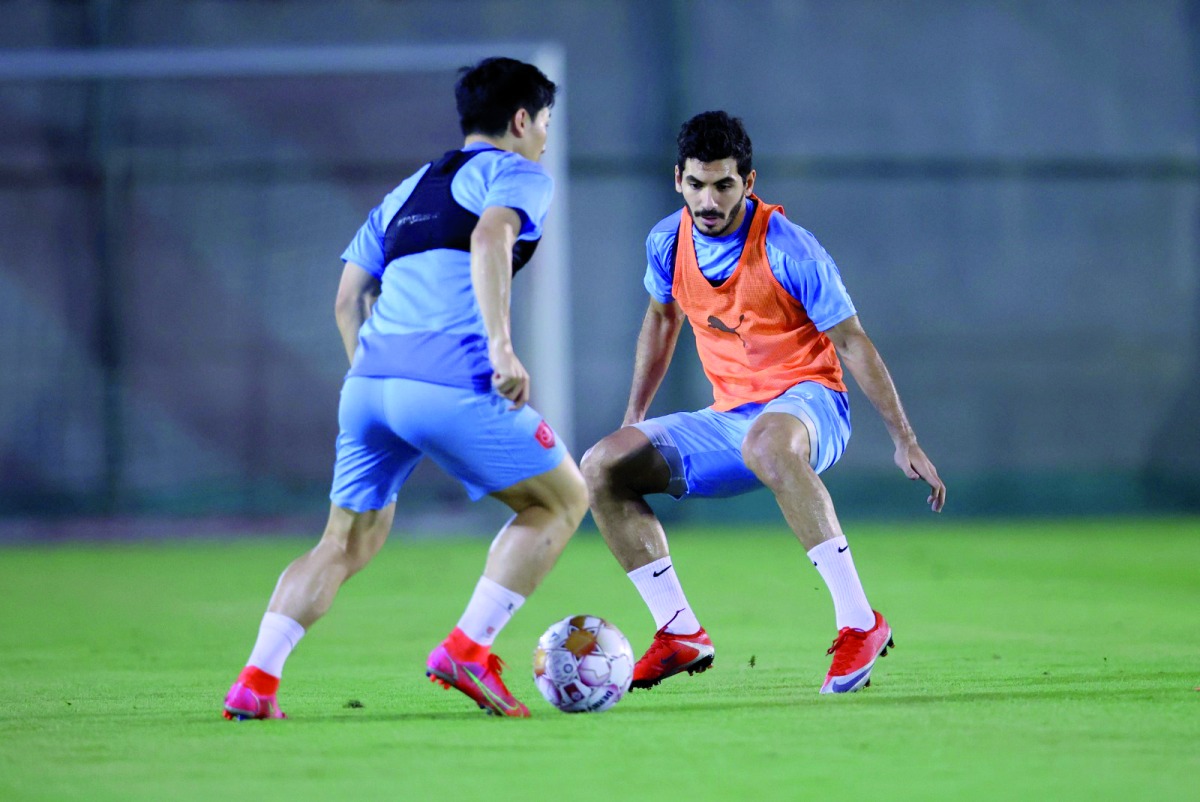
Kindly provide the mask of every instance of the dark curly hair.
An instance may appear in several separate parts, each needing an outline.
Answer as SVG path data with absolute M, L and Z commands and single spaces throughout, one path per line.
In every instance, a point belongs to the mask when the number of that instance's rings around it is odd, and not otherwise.
M 705 163 L 733 157 L 737 163 L 737 169 L 743 180 L 747 179 L 752 169 L 752 144 L 740 118 L 732 117 L 724 111 L 707 111 L 693 117 L 682 125 L 678 138 L 678 168 L 682 171 L 688 158 Z
M 553 106 L 557 87 L 537 67 L 511 58 L 494 57 L 485 59 L 473 66 L 461 68 L 455 88 L 456 104 L 462 132 L 466 136 L 475 133 L 491 136 L 502 136 L 507 130 L 508 121 L 522 108 L 534 116 L 543 109 Z

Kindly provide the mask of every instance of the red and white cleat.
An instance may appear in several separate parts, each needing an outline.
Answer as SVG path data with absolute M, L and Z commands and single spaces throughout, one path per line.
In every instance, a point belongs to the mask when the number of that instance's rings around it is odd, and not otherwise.
M 711 640 L 703 628 L 692 634 L 667 633 L 664 628 L 656 632 L 651 646 L 634 667 L 631 688 L 650 688 L 667 678 L 686 671 L 689 675 L 707 670 L 714 662 L 715 651 Z
M 887 656 L 887 649 L 894 646 L 891 629 L 884 617 L 875 611 L 875 625 L 869 630 L 842 628 L 827 653 L 833 655 L 832 665 L 820 690 L 821 694 L 854 692 L 870 684 L 870 674 L 877 657 Z

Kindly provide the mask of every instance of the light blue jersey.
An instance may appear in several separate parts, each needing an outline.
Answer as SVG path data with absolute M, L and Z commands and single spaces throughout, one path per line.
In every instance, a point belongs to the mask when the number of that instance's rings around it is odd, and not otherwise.
M 777 213 L 770 216 L 766 237 L 766 253 L 773 274 L 787 292 L 800 303 L 819 331 L 825 331 L 857 313 L 834 261 L 811 233 L 790 221 L 782 214 Z M 662 304 L 669 304 L 674 300 L 672 292 L 674 255 L 682 209 L 655 224 L 646 240 L 647 262 L 644 285 L 651 296 Z M 737 231 L 722 237 L 709 237 L 691 229 L 698 262 L 703 275 L 715 284 L 727 279 L 735 269 L 742 253 L 755 204 L 747 197 L 745 219 Z
M 338 506 L 358 512 L 389 506 L 421 457 L 427 456 L 464 485 L 473 500 L 554 469 L 568 454 L 548 424 L 529 404 L 517 410 L 493 389 L 485 328 L 473 290 L 470 271 L 471 235 L 485 207 L 512 207 L 522 220 L 519 238 L 513 249 L 513 272 L 527 262 L 541 234 L 552 192 L 552 181 L 539 165 L 517 154 L 480 144 L 449 152 L 405 180 L 374 209 L 343 255 L 344 260 L 361 266 L 381 281 L 381 294 L 360 330 L 355 358 L 341 392 L 337 452 L 330 498 Z
M 517 154 L 479 143 L 446 154 L 442 160 L 426 165 L 395 188 L 369 216 L 341 257 L 362 267 L 381 281 L 381 294 L 360 331 L 358 348 L 349 376 L 410 378 L 487 392 L 491 372 L 484 324 L 474 295 L 470 273 L 470 233 L 485 207 L 498 206 L 515 209 L 522 221 L 514 256 L 514 270 L 523 264 L 540 238 L 553 191 L 552 180 L 540 165 Z

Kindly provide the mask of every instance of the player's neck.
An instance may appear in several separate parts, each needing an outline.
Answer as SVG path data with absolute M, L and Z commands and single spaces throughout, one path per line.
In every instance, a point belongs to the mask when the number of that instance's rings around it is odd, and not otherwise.
M 515 152 L 515 148 L 513 138 L 507 134 L 501 137 L 495 137 L 477 133 L 474 133 L 466 136 L 463 146 L 464 149 L 474 144 L 485 144 L 498 149 L 513 152 Z

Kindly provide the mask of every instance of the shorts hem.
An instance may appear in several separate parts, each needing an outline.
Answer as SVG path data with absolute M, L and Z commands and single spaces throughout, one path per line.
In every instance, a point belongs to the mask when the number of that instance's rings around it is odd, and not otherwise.
M 670 474 L 667 488 L 663 491 L 677 500 L 681 499 L 688 495 L 689 489 L 680 452 L 669 431 L 663 426 L 655 421 L 644 421 L 631 425 L 648 437 L 651 443 L 659 452 L 667 462 Z
M 346 503 L 330 494 L 329 500 L 335 506 L 359 514 L 381 510 L 397 502 L 398 498 L 398 493 L 392 495 L 390 499 L 377 506 L 373 501 L 366 501 L 359 503 L 350 502 Z
M 565 448 L 557 447 L 553 450 L 560 455 L 549 467 L 539 467 L 510 481 L 507 480 L 498 486 L 486 486 L 474 484 L 469 484 L 460 480 L 471 501 L 475 502 L 494 493 L 508 489 L 520 483 L 544 474 L 556 469 L 568 455 Z

